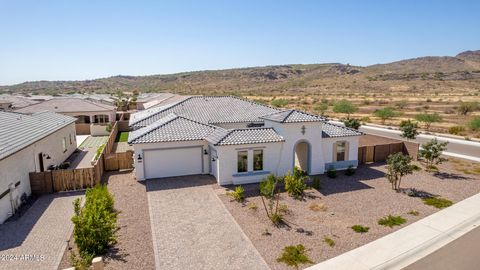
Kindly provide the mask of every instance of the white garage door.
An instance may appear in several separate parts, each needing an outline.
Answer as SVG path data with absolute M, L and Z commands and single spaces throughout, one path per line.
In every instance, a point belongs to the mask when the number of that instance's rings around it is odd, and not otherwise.
M 144 162 L 145 176 L 147 179 L 156 178 L 187 175 L 200 174 L 202 173 L 202 147 L 194 147 L 192 148 L 181 148 L 161 150 L 149 150 L 144 152 Z

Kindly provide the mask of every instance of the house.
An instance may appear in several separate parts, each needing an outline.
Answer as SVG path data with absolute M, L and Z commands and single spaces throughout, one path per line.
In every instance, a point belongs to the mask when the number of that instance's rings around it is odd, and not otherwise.
M 39 103 L 40 102 L 32 100 L 27 97 L 18 95 L 2 94 L 0 94 L 0 102 L 7 103 L 11 103 L 12 110 L 13 110 L 25 107 L 31 105 Z
M 86 134 L 97 135 L 108 135 L 106 128 L 106 124 L 115 122 L 116 118 L 116 107 L 110 105 L 94 102 L 81 98 L 58 97 L 60 98 L 55 98 L 36 104 L 32 105 L 16 110 L 16 112 L 30 114 L 45 111 L 49 111 L 71 116 L 77 118 L 76 127 L 77 134 L 82 135 Z
M 0 111 L 11 111 L 13 108 L 12 102 L 4 100 L 0 100 Z
M 60 164 L 70 156 L 76 148 L 75 118 L 50 112 L 41 112 L 28 115 L 12 112 L 0 112 L 0 208 L 0 224 L 4 222 L 13 212 L 15 208 L 19 206 L 23 194 L 29 196 L 31 192 L 29 176 L 29 172 L 41 172 L 47 170 L 50 165 L 56 165 Z
M 137 97 L 136 102 L 136 109 L 139 110 L 143 110 L 152 108 L 157 106 L 161 106 L 170 104 L 175 103 L 188 97 L 184 96 L 181 96 L 176 94 L 168 93 L 142 93 Z
M 138 180 L 196 174 L 212 174 L 220 185 L 252 183 L 257 182 L 270 173 L 283 175 L 297 166 L 311 175 L 322 174 L 329 168 L 342 169 L 357 165 L 358 138 L 363 134 L 355 130 L 329 123 L 325 118 L 297 110 L 281 110 L 236 97 L 229 96 L 215 97 L 193 96 L 174 104 L 158 107 L 132 114 L 129 123 L 131 130 L 128 141 L 134 148 L 135 173 Z

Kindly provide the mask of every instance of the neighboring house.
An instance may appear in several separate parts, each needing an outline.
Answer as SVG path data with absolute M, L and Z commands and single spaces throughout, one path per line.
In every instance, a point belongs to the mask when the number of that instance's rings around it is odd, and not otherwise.
M 11 101 L 1 100 L 0 101 L 0 111 L 11 111 L 13 108 L 12 102 Z
M 136 113 L 131 115 L 129 125 L 132 130 L 129 134 L 128 142 L 134 146 L 136 176 L 138 180 L 196 174 L 209 174 L 214 175 L 220 185 L 249 183 L 258 182 L 270 173 L 283 175 L 297 166 L 311 175 L 324 173 L 328 168 L 345 169 L 351 166 L 357 167 L 358 138 L 363 134 L 355 130 L 328 123 L 325 118 L 296 110 L 280 110 L 235 97 L 212 97 L 194 96 L 171 105 L 157 107 Z
M 0 101 L 3 102 L 8 102 L 12 104 L 12 108 L 13 110 L 21 108 L 35 104 L 39 103 L 38 101 L 32 100 L 27 97 L 23 96 L 6 94 L 0 94 Z
M 11 112 L 0 112 L 0 208 L 0 223 L 2 223 L 14 212 L 12 207 L 19 206 L 21 196 L 25 193 L 28 197 L 31 192 L 29 176 L 29 172 L 41 172 L 47 170 L 50 165 L 56 165 L 60 164 L 70 156 L 76 148 L 75 118 L 50 112 L 35 113 L 31 115 L 27 115 Z
M 139 110 L 144 110 L 152 108 L 158 106 L 162 106 L 172 104 L 180 101 L 187 98 L 187 97 L 174 94 L 170 93 L 143 93 L 145 94 L 141 94 L 137 97 L 136 104 L 136 109 Z
M 59 113 L 77 118 L 76 127 L 77 134 L 82 135 L 86 134 L 99 135 L 108 135 L 106 128 L 106 124 L 115 122 L 116 118 L 116 107 L 110 105 L 94 102 L 81 98 L 67 98 L 59 97 L 16 110 L 18 112 L 29 114 L 44 111 L 49 111 Z

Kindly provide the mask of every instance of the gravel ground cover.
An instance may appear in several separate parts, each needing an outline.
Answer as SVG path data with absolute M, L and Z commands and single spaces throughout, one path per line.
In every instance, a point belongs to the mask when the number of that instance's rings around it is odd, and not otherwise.
M 273 226 L 266 216 L 261 199 L 258 195 L 258 184 L 245 185 L 246 199 L 244 203 L 239 203 L 231 200 L 229 196 L 225 195 L 223 188 L 218 187 L 217 194 L 272 269 L 291 269 L 276 261 L 285 246 L 303 244 L 306 248 L 308 254 L 313 262 L 317 263 L 333 257 L 379 238 L 429 215 L 439 210 L 424 204 L 420 198 L 410 197 L 403 193 L 392 190 L 389 182 L 384 176 L 385 164 L 372 164 L 359 167 L 354 176 L 346 176 L 340 171 L 337 178 L 331 179 L 324 175 L 320 176 L 321 180 L 321 190 L 308 190 L 304 199 L 300 201 L 289 197 L 284 191 L 280 195 L 280 204 L 285 204 L 289 207 L 285 217 L 287 224 L 280 227 Z M 452 201 L 457 202 L 480 192 L 480 179 L 479 175 L 465 174 L 453 169 L 451 161 L 439 166 L 441 173 L 436 175 L 422 171 L 409 175 L 402 180 L 402 188 L 412 188 L 434 194 Z M 408 220 L 405 224 L 391 228 L 379 225 L 378 220 L 388 215 L 401 216 Z M 367 233 L 357 233 L 350 228 L 354 225 L 360 225 L 371 227 Z M 327 242 L 332 243 L 324 238 L 332 239 L 335 244 L 331 247 Z M 411 211 L 417 211 L 414 216 Z M 302 265 L 303 269 L 309 265 Z M 270 235 L 265 234 L 266 229 Z

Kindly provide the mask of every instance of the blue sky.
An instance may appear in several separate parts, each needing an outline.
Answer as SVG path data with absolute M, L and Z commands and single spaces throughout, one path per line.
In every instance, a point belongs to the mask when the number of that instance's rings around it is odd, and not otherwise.
M 281 64 L 338 62 L 359 65 L 368 65 L 427 55 L 454 55 L 462 51 L 480 49 L 480 1 L 286 1 L 281 0 L 273 1 L 155 1 L 44 1 L 0 0 L 0 85 L 4 85 L 36 80 L 79 80 L 120 75 L 140 75 L 174 73 L 184 71 Z

